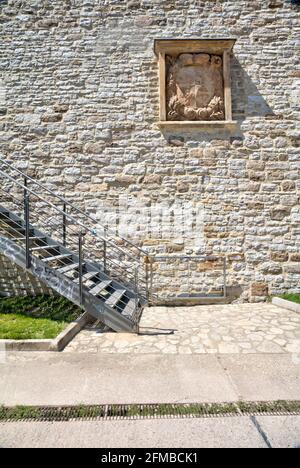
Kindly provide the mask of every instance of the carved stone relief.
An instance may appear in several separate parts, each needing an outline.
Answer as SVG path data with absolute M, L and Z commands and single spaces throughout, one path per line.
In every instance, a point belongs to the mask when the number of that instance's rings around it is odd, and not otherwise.
M 166 55 L 167 78 L 166 89 L 167 111 L 167 120 L 174 121 L 202 121 L 225 120 L 224 94 L 223 73 L 223 64 L 222 57 L 217 55 L 202 53 L 195 53 L 191 54 L 183 53 L 176 57 Z

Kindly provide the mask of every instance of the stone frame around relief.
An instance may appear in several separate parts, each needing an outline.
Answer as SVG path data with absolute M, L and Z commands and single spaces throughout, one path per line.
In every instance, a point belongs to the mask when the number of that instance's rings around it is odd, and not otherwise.
M 159 94 L 160 98 L 159 127 L 197 127 L 201 126 L 216 127 L 228 127 L 236 125 L 232 118 L 230 65 L 230 55 L 236 39 L 156 39 L 154 49 L 158 58 L 159 70 Z M 199 82 L 189 89 L 189 77 L 194 75 Z M 209 93 L 204 86 L 204 92 L 201 86 L 201 79 L 206 80 Z M 180 93 L 179 99 L 176 93 L 175 87 Z M 213 91 L 217 89 L 217 97 Z M 192 99 L 196 104 L 188 102 Z M 199 91 L 197 95 L 195 89 Z

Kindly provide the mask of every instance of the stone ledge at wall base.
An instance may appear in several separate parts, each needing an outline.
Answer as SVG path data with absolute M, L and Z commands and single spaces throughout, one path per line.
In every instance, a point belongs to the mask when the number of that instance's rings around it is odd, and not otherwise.
M 299 313 L 300 313 L 300 304 L 290 301 L 281 298 L 275 297 L 273 298 L 272 299 L 272 304 L 285 309 Z
M 228 297 L 210 297 L 198 296 L 192 297 L 194 296 L 189 296 L 183 297 L 178 296 L 176 297 L 172 297 L 159 300 L 155 302 L 154 306 L 174 306 L 172 307 L 181 306 L 188 306 L 205 305 L 228 304 L 232 302 L 232 298 Z
M 77 320 L 71 323 L 55 338 L 51 340 L 50 339 L 40 340 L 36 339 L 26 340 L 0 340 L 1 350 L 4 346 L 5 352 L 12 351 L 50 351 L 57 352 L 62 351 L 77 334 L 90 322 L 91 318 L 89 314 L 83 313 Z

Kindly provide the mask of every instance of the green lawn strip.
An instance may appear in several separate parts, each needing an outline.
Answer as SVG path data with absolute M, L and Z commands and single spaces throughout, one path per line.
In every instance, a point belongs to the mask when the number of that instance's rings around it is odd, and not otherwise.
M 237 416 L 243 414 L 273 414 L 280 413 L 288 414 L 295 413 L 300 414 L 300 401 L 249 402 L 240 402 L 235 403 L 193 404 L 163 404 L 141 405 L 136 404 L 132 405 L 95 405 L 89 406 L 81 405 L 66 407 L 44 407 L 22 406 L 8 407 L 0 406 L 0 421 L 42 420 L 45 421 L 66 421 L 74 419 L 109 418 L 149 418 L 170 417 L 174 416 L 178 417 L 231 416 Z
M 59 322 L 47 319 L 39 319 L 22 316 L 24 315 L 12 314 L 0 314 L 0 339 L 11 340 L 45 339 L 50 339 L 54 338 L 67 326 L 67 322 Z
M 279 296 L 279 297 L 286 300 L 296 303 L 300 304 L 300 295 L 298 294 L 291 294 L 287 293 L 285 294 Z
M 22 340 L 29 339 L 50 339 L 54 338 L 71 322 L 77 319 L 82 312 L 81 309 L 63 297 L 55 296 L 38 295 L 34 297 L 30 296 L 6 298 L 0 298 L 0 339 Z

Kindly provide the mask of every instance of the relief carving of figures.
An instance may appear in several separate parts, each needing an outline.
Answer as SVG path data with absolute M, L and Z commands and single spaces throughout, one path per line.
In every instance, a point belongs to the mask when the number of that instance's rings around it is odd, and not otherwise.
M 177 57 L 166 56 L 167 74 L 167 119 L 173 121 L 202 121 L 225 120 L 224 95 L 222 57 L 217 55 L 213 55 L 202 53 L 196 54 L 182 54 Z

